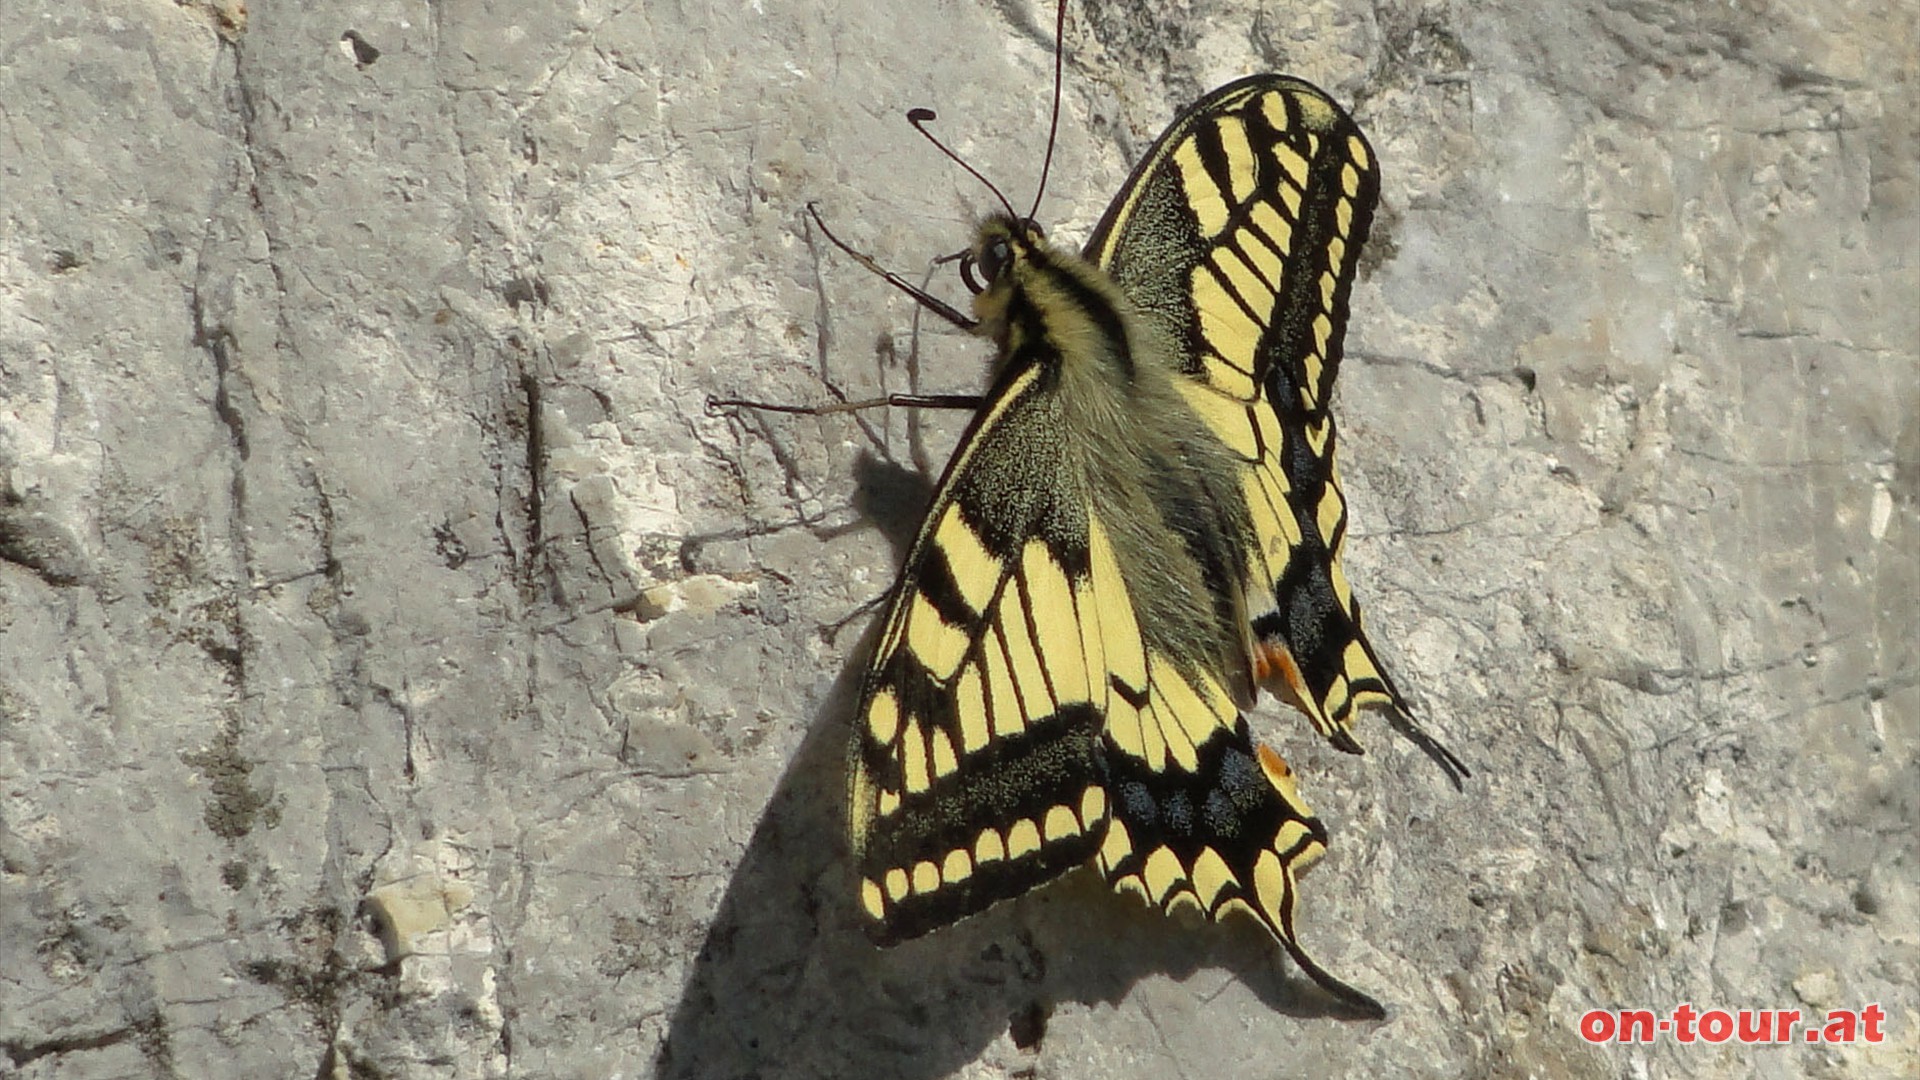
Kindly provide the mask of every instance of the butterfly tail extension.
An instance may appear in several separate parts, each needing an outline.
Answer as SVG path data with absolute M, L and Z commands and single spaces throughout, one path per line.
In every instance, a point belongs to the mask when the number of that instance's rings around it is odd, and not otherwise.
M 1305 953 L 1294 930 L 1298 875 L 1320 857 L 1328 842 L 1325 828 L 1300 797 L 1289 767 L 1271 747 L 1253 745 L 1243 718 L 1199 749 L 1196 770 L 1155 769 L 1107 741 L 1107 785 L 1112 795 L 1111 819 L 1097 859 L 1102 873 L 1117 891 L 1137 896 L 1168 914 L 1185 907 L 1218 922 L 1236 911 L 1261 923 L 1315 983 L 1357 1011 L 1376 1018 L 1385 1015 L 1378 1001 L 1330 974 Z
M 1404 737 L 1408 739 L 1443 771 L 1456 790 L 1464 790 L 1464 779 L 1472 778 L 1472 772 L 1459 757 L 1417 723 L 1410 715 L 1398 708 L 1389 713 L 1391 725 Z

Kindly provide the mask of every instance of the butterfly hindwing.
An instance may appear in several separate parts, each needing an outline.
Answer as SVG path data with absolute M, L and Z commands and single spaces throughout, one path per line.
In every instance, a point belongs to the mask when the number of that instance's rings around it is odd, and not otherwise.
M 1280 75 L 1259 75 L 1222 87 L 1183 114 L 1147 155 L 1089 241 L 1085 252 L 1174 343 L 1188 401 L 1240 460 L 1240 483 L 1253 520 L 1249 604 L 1262 682 L 1305 711 L 1320 732 L 1345 749 L 1358 749 L 1349 732 L 1355 706 L 1381 702 L 1405 718 L 1410 710 L 1377 661 L 1340 562 L 1347 516 L 1334 455 L 1337 433 L 1327 404 L 1341 357 L 1349 291 L 1379 192 L 1372 151 L 1358 128 L 1330 99 L 1308 84 Z
M 1378 1014 L 1379 1004 L 1322 970 L 1299 945 L 1293 927 L 1298 875 L 1322 855 L 1328 840 L 1324 826 L 1305 805 L 1285 761 L 1268 746 L 1253 744 L 1244 718 L 1203 749 L 1198 770 L 1153 770 L 1131 754 L 1110 753 L 1107 784 L 1112 800 L 1112 818 L 1098 858 L 1101 870 L 1118 891 L 1135 895 L 1171 914 L 1184 907 L 1217 921 L 1234 911 L 1255 919 L 1283 944 L 1298 965 L 1325 988 L 1363 1011 Z

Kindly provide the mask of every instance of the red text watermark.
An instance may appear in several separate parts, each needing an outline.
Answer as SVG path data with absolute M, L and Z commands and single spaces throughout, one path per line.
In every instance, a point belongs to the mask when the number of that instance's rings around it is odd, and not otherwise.
M 1589 1010 L 1580 1017 L 1579 1034 L 1590 1043 L 1650 1043 L 1666 1037 L 1678 1043 L 1769 1045 L 1795 1043 L 1881 1043 L 1885 1038 L 1885 1011 L 1876 1003 L 1857 1009 L 1835 1009 L 1806 1016 L 1798 1009 L 1698 1009 L 1683 1002 L 1664 1015 L 1645 1009 Z

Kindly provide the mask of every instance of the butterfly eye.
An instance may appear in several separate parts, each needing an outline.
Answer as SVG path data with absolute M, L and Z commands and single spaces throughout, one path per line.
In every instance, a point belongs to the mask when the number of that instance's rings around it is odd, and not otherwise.
M 1006 269 L 1012 257 L 1011 248 L 1007 240 L 1003 238 L 994 238 L 979 254 L 978 263 L 988 282 L 992 282 L 998 279 Z

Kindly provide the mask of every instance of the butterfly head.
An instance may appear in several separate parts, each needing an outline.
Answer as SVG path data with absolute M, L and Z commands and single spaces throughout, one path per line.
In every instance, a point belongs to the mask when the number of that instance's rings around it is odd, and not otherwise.
M 1007 215 L 996 215 L 981 223 L 971 248 L 961 256 L 961 276 L 974 295 L 973 310 L 980 323 L 978 332 L 999 339 L 1004 337 L 1009 309 L 1025 286 L 1034 268 L 1049 263 L 1049 251 L 1042 228 L 1030 219 L 1017 220 Z

